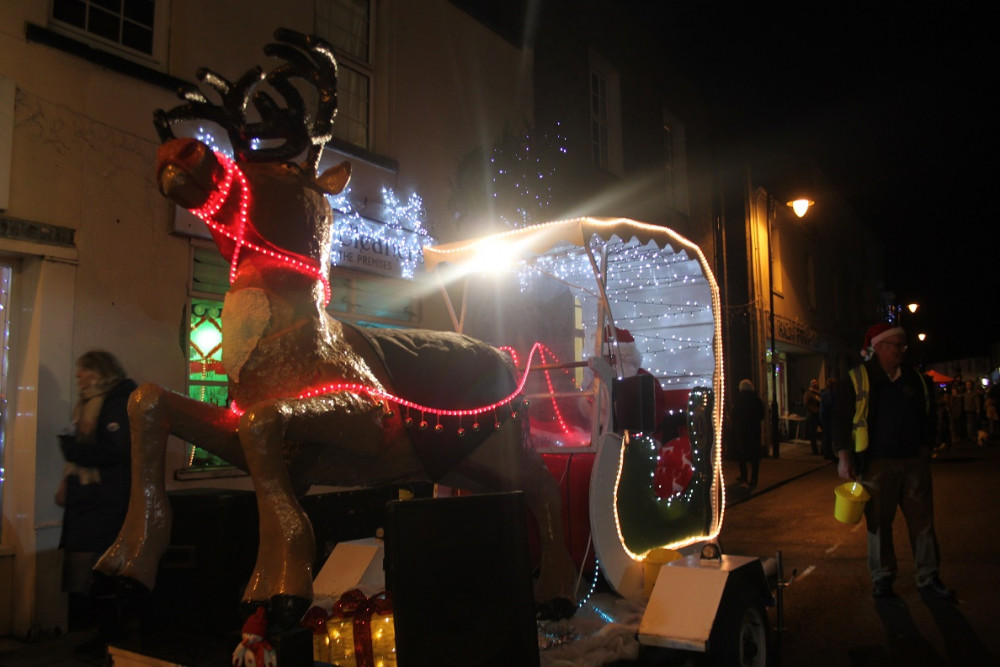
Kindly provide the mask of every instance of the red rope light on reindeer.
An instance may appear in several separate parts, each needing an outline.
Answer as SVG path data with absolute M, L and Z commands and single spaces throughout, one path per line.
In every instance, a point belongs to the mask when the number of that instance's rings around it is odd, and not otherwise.
M 295 270 L 313 277 L 322 283 L 324 291 L 324 309 L 331 299 L 331 289 L 327 275 L 319 263 L 294 253 L 277 251 L 254 243 L 245 238 L 246 229 L 248 225 L 252 226 L 249 220 L 249 210 L 250 196 L 246 177 L 233 160 L 221 153 L 215 152 L 216 157 L 222 165 L 225 171 L 224 179 L 202 207 L 190 211 L 214 231 L 234 241 L 236 245 L 230 264 L 230 285 L 235 280 L 240 251 L 243 247 L 284 262 Z M 213 220 L 227 200 L 236 181 L 240 183 L 241 193 L 235 231 Z
M 375 399 L 388 401 L 424 413 L 428 413 L 440 416 L 472 416 L 492 411 L 510 403 L 522 392 L 526 383 L 531 364 L 536 352 L 540 351 L 542 343 L 535 343 L 529 354 L 525 369 L 516 388 L 511 394 L 496 402 L 475 408 L 463 409 L 458 410 L 437 408 L 423 405 L 394 395 L 380 388 L 359 383 L 341 382 L 327 384 L 308 389 L 295 396 L 295 399 L 312 398 L 330 394 L 345 392 L 360 394 L 365 394 Z M 246 412 L 233 401 L 230 406 L 230 410 L 239 416 Z
M 550 400 L 551 401 L 554 413 L 562 431 L 566 435 L 570 434 L 571 429 L 566 422 L 558 405 L 557 399 L 553 396 Z M 550 348 L 539 342 L 535 344 L 539 351 L 541 363 L 546 363 L 546 353 L 550 354 L 555 363 L 559 363 L 559 359 Z M 520 363 L 516 350 L 509 346 L 503 346 L 497 349 L 509 353 L 516 367 Z M 550 394 L 555 394 L 555 391 L 549 370 L 543 370 L 546 382 Z
M 557 400 L 554 395 L 555 391 L 549 369 L 544 371 L 545 379 L 549 392 L 552 396 L 551 401 L 554 413 L 563 433 L 568 435 L 571 431 L 570 427 L 568 426 L 560 409 Z M 553 353 L 551 349 L 541 344 L 541 359 L 542 363 L 546 363 L 546 353 L 550 354 L 555 363 L 559 363 L 558 357 Z

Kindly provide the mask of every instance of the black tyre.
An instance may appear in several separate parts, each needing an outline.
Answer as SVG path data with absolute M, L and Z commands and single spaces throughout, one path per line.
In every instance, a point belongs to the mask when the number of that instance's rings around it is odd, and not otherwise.
M 723 596 L 709 641 L 707 657 L 710 665 L 733 667 L 765 667 L 771 663 L 771 632 L 767 613 L 759 595 L 745 585 L 736 585 L 733 590 L 727 592 Z

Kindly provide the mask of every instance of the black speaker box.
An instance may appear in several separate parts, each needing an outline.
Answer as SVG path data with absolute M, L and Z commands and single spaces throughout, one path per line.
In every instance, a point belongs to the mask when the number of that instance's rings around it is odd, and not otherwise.
M 614 431 L 621 433 L 627 430 L 631 432 L 650 433 L 657 429 L 656 418 L 655 379 L 652 375 L 643 373 L 625 378 L 617 378 L 612 381 L 612 397 L 614 421 Z
M 239 612 L 239 603 L 255 564 L 258 539 L 258 520 L 255 494 L 241 491 L 196 489 L 171 492 L 169 496 L 174 515 L 171 543 L 161 561 L 156 583 L 143 619 L 144 626 L 164 630 L 206 634 L 239 632 L 242 623 Z
M 521 492 L 399 501 L 388 503 L 385 551 L 386 582 L 393 599 L 397 660 L 400 667 L 530 667 L 539 665 L 536 627 L 524 500 Z

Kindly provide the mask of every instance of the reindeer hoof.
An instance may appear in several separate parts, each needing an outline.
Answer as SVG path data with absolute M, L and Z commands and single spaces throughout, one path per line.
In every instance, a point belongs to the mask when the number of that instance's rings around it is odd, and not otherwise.
M 151 592 L 149 588 L 139 581 L 130 577 L 118 576 L 114 578 L 114 594 L 117 610 L 114 630 L 119 638 L 133 634 L 137 632 L 148 603 Z
M 270 600 L 270 611 L 269 616 L 271 623 L 281 630 L 286 630 L 297 626 L 312 604 L 311 599 L 300 596 L 290 595 L 273 595 Z
M 573 616 L 577 609 L 576 604 L 566 598 L 559 597 L 540 604 L 536 604 L 536 620 L 559 620 L 569 618 Z

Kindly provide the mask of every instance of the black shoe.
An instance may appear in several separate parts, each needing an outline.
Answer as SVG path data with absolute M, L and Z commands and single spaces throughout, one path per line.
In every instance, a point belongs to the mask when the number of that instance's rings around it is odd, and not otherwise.
M 945 586 L 938 576 L 935 575 L 928 583 L 918 587 L 921 594 L 942 599 L 952 599 L 956 596 L 955 591 Z
M 878 598 L 892 598 L 896 596 L 892 586 L 892 581 L 886 578 L 875 581 L 872 592 L 873 597 Z

